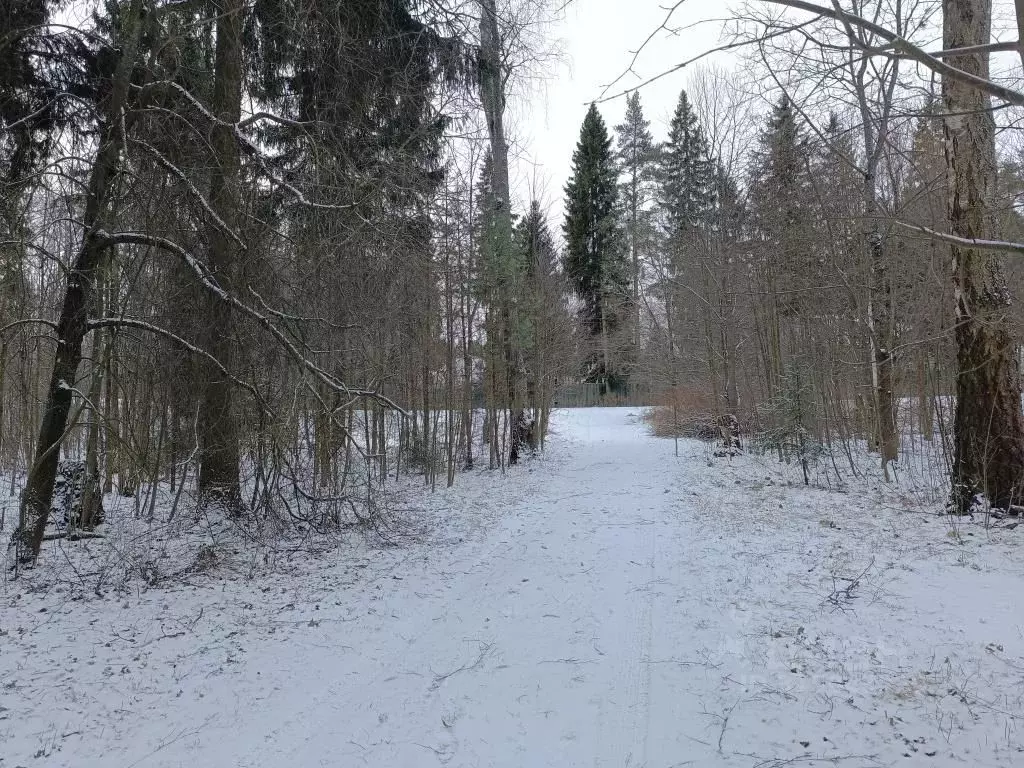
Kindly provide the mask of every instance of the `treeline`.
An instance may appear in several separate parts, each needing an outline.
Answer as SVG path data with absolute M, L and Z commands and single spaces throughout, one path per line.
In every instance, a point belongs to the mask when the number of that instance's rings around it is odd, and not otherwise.
M 588 378 L 619 400 L 656 399 L 655 428 L 663 433 L 721 437 L 725 453 L 734 449 L 738 430 L 748 434 L 753 447 L 801 464 L 807 481 L 816 464 L 835 481 L 861 473 L 857 457 L 864 446 L 876 454 L 887 480 L 896 478 L 903 450 L 921 449 L 953 468 L 952 510 L 966 511 L 985 503 L 1004 509 L 1018 506 L 1024 480 L 1024 449 L 1017 364 L 1023 318 L 1008 297 L 1024 288 L 1019 267 L 1005 270 L 998 252 L 1023 239 L 1021 158 L 1008 131 L 997 154 L 991 97 L 974 80 L 988 81 L 988 52 L 953 56 L 891 51 L 892 30 L 927 29 L 930 21 L 922 8 L 870 2 L 779 17 L 752 11 L 731 33 L 730 43 L 749 44 L 743 64 L 731 71 L 709 66 L 691 75 L 660 141 L 655 141 L 638 92 L 626 93 L 625 120 L 610 133 L 595 105 L 583 122 L 567 193 L 566 268 L 581 299 L 580 315 L 590 339 Z M 975 12 L 964 17 L 958 4 L 945 2 L 947 49 L 988 42 L 992 5 L 964 0 Z M 937 63 L 931 81 L 906 63 L 906 57 Z M 1016 113 L 995 110 L 1009 126 Z
M 474 465 L 502 468 L 541 446 L 559 382 L 590 381 L 613 402 L 656 399 L 655 426 L 668 434 L 718 435 L 727 454 L 742 436 L 811 472 L 816 461 L 838 477 L 859 472 L 855 454 L 865 444 L 891 479 L 912 440 L 939 445 L 950 467 L 952 510 L 1017 509 L 1024 479 L 1024 437 L 1018 365 L 1021 320 L 1009 297 L 1020 284 L 1020 268 L 1004 270 L 1000 251 L 1021 252 L 1024 229 L 1016 204 L 1024 179 L 1009 133 L 996 145 L 997 124 L 1011 126 L 1024 95 L 989 78 L 992 11 L 990 0 L 943 0 L 945 51 L 929 53 L 893 30 L 927 34 L 933 21 L 925 6 L 870 2 L 824 6 L 801 2 L 798 21 L 772 11 L 782 0 L 751 3 L 726 35 L 747 56 L 733 72 L 708 67 L 689 79 L 660 142 L 655 141 L 638 93 L 626 94 L 625 118 L 610 131 L 596 103 L 586 112 L 566 189 L 561 249 L 542 202 L 513 200 L 505 105 L 531 53 L 544 4 L 424 0 L 109 0 L 89 12 L 51 0 L 27 0 L 0 5 L 0 463 L 21 503 L 13 543 L 17 561 L 30 564 L 46 538 L 61 457 L 81 462 L 85 503 L 63 532 L 96 525 L 91 509 L 104 492 L 135 497 L 136 515 L 158 516 L 158 498 L 188 499 L 248 525 L 328 527 L 373 521 L 389 479 L 414 470 L 433 486 Z
M 0 60 L 0 185 L 0 456 L 12 493 L 21 492 L 20 516 L 13 540 L 20 563 L 34 560 L 46 534 L 60 457 L 84 460 L 91 492 L 137 496 L 136 513 L 154 515 L 158 486 L 240 520 L 321 527 L 369 520 L 387 478 L 415 469 L 430 484 L 453 482 L 457 470 L 477 462 L 482 438 L 490 467 L 502 467 L 542 442 L 555 381 L 573 367 L 572 331 L 548 225 L 538 203 L 514 217 L 507 187 L 496 193 L 492 156 L 496 137 L 476 127 L 504 109 L 519 15 L 498 16 L 492 1 L 479 5 L 387 0 L 108 0 L 85 19 L 66 18 L 83 10 L 44 0 L 4 3 Z M 70 524 L 89 529 L 97 523 L 85 514 Z

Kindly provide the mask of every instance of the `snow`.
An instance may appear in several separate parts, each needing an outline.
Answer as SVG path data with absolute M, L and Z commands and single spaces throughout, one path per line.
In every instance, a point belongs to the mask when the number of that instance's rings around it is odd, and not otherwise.
M 209 565 L 152 586 L 137 578 L 100 586 L 92 573 L 57 579 L 61 551 L 104 544 L 80 541 L 51 549 L 40 568 L 0 591 L 0 765 L 148 768 L 179 766 L 455 766 L 668 768 L 672 766 L 1024 766 L 1024 619 L 1019 607 L 1024 571 L 1017 529 L 943 519 L 905 487 L 858 480 L 841 493 L 792 483 L 795 469 L 761 457 L 709 459 L 706 445 L 684 440 L 677 459 L 671 441 L 652 438 L 632 409 L 558 411 L 548 453 L 504 475 L 480 470 L 459 478 L 455 487 L 420 499 L 415 533 L 388 547 L 361 538 L 314 556 L 283 556 L 269 568 Z

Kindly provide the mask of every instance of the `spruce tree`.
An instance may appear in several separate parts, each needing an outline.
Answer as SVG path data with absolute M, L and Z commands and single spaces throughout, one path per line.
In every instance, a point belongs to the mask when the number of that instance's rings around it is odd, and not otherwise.
M 700 267 L 701 260 L 708 253 L 707 238 L 711 230 L 715 164 L 709 154 L 708 144 L 686 93 L 682 90 L 669 127 L 669 137 L 662 149 L 660 167 L 660 217 L 666 244 L 666 259 L 662 267 L 661 293 L 664 301 L 666 332 L 669 341 L 670 361 L 669 378 L 673 388 L 679 384 L 678 352 L 683 348 L 698 345 L 707 334 L 698 330 L 701 316 L 711 296 L 703 296 L 705 302 L 700 306 L 692 300 L 707 275 Z
M 630 288 L 629 271 L 617 221 L 617 178 L 610 138 L 605 123 L 593 103 L 586 114 L 572 162 L 572 174 L 566 186 L 566 216 L 564 227 L 566 246 L 564 264 L 566 273 L 582 303 L 581 318 L 585 332 L 599 348 L 587 363 L 586 378 L 614 390 L 623 385 L 624 371 L 612 354 L 616 339 L 630 313 Z
M 654 237 L 653 214 L 650 205 L 656 194 L 655 186 L 657 170 L 658 149 L 649 130 L 650 123 L 645 119 L 638 92 L 634 92 L 627 97 L 624 121 L 615 127 L 616 135 L 616 149 L 620 178 L 619 196 L 626 240 L 631 260 L 632 272 L 632 299 L 635 311 L 632 321 L 632 339 L 635 359 L 640 345 L 639 326 L 640 289 L 642 256 L 652 248 Z
M 772 111 L 754 154 L 750 193 L 751 206 L 757 238 L 762 247 L 760 257 L 766 270 L 771 271 L 772 280 L 789 288 L 810 288 L 818 282 L 819 263 L 811 253 L 813 223 L 807 214 L 814 196 L 811 188 L 808 169 L 811 162 L 809 144 L 798 122 L 796 113 L 787 97 L 782 97 Z M 779 298 L 779 309 L 784 316 L 793 316 L 799 313 L 807 301 L 815 299 L 812 292 L 791 290 Z
M 712 226 L 717 257 L 710 267 L 716 275 L 717 293 L 717 322 L 720 328 L 717 338 L 720 348 L 718 353 L 722 366 L 722 383 L 725 392 L 718 393 L 723 397 L 726 414 L 736 414 L 739 407 L 739 394 L 736 323 L 737 319 L 737 297 L 743 290 L 740 285 L 745 253 L 746 206 L 737 182 L 721 162 L 716 164 Z M 738 435 L 732 430 L 726 439 L 726 448 L 739 448 Z
M 531 411 L 530 446 L 535 447 L 543 439 L 555 387 L 555 380 L 559 366 L 553 356 L 558 350 L 552 349 L 551 340 L 565 330 L 567 317 L 563 317 L 562 284 L 557 273 L 557 249 L 549 228 L 546 216 L 538 200 L 533 200 L 526 215 L 521 218 L 516 227 L 515 240 L 523 266 L 522 300 L 519 313 L 520 325 L 518 331 L 524 354 L 526 381 L 526 403 Z
M 797 319 L 809 317 L 810 303 L 817 300 L 815 287 L 822 285 L 820 263 L 811 254 L 814 224 L 808 213 L 813 198 L 808 171 L 811 160 L 809 148 L 792 105 L 786 97 L 782 97 L 771 113 L 754 151 L 749 189 L 753 242 L 753 271 L 761 296 L 756 310 L 761 318 L 764 340 L 761 347 L 771 397 L 780 393 L 783 386 L 785 369 L 793 357 L 806 351 Z
M 555 273 L 557 251 L 548 226 L 547 218 L 538 200 L 532 200 L 528 213 L 518 222 L 515 235 L 524 255 L 523 262 L 527 280 L 533 280 L 551 276 Z
M 706 138 L 686 93 L 682 90 L 670 124 L 669 138 L 663 150 L 661 166 L 661 200 L 664 212 L 666 233 L 675 251 L 680 252 L 687 241 L 708 227 L 714 200 L 715 184 L 715 163 L 710 154 Z
M 789 271 L 800 274 L 804 265 L 803 255 L 808 246 L 802 212 L 807 209 L 810 197 L 808 173 L 809 154 L 807 141 L 797 121 L 797 116 L 788 98 L 782 97 L 772 112 L 755 151 L 751 187 L 751 198 L 756 226 L 762 239 L 771 245 L 774 259 Z

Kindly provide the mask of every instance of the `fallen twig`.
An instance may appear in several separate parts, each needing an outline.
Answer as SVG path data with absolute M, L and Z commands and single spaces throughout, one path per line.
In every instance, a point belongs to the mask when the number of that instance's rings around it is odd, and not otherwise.
M 863 571 L 853 578 L 832 576 L 834 591 L 827 597 L 827 601 L 833 605 L 835 610 L 848 610 L 846 606 L 856 598 L 855 592 L 859 587 L 862 580 L 873 566 L 875 561 L 873 556 L 870 561 Z M 845 581 L 849 583 L 844 587 L 838 587 L 838 581 Z
M 439 675 L 435 673 L 434 680 L 429 690 L 436 690 L 444 681 L 461 672 L 468 671 L 478 668 L 482 663 L 493 647 L 493 643 L 481 643 L 477 657 L 473 662 L 462 666 L 447 673 Z

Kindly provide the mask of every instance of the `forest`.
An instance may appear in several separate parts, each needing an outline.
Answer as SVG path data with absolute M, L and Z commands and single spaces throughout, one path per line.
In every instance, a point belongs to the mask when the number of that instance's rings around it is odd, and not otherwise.
M 607 0 L 0 0 L 0 767 L 23 765 L 671 766 L 896 765 L 923 754 L 935 765 L 1013 766 L 1024 748 L 1024 641 L 1012 597 L 1024 579 L 1015 530 L 1024 511 L 1024 416 L 1021 387 L 1024 274 L 1024 0 L 678 0 L 628 9 Z M 643 32 L 602 53 L 618 70 L 597 88 L 563 53 L 594 22 Z M 573 115 L 572 149 L 559 158 L 537 136 L 548 106 Z M 546 106 L 545 89 L 564 78 L 575 102 Z
M 748 3 L 722 27 L 722 45 L 696 52 L 661 142 L 654 139 L 639 87 L 596 94 L 582 123 L 563 200 L 517 199 L 515 141 L 505 123 L 551 48 L 543 30 L 559 10 L 533 0 L 494 4 L 360 0 L 57 3 L 7 1 L 4 11 L 0 341 L 0 460 L 8 480 L 16 564 L 31 565 L 50 536 L 92 536 L 108 494 L 134 499 L 135 517 L 173 516 L 180 504 L 274 531 L 375 523 L 392 479 L 418 475 L 432 488 L 479 464 L 503 470 L 542 448 L 553 405 L 578 402 L 656 406 L 649 416 L 659 434 L 719 439 L 726 454 L 745 444 L 842 486 L 869 452 L 894 482 L 904 451 L 924 452 L 949 479 L 948 510 L 1016 512 L 1024 473 L 1024 435 L 1018 377 L 1021 319 L 1010 298 L 1020 279 L 1022 159 L 1014 122 L 1024 96 L 1014 89 L 1013 44 L 990 44 L 993 11 L 986 2 L 855 2 L 847 9 L 802 2 Z M 55 489 L 75 496 L 75 510 L 54 521 Z M 609 129 L 600 110 L 624 99 L 624 120 Z M 941 34 L 946 53 L 930 54 L 912 40 Z M 730 67 L 711 60 L 721 51 L 740 51 Z M 813 12 L 795 22 L 785 8 Z

